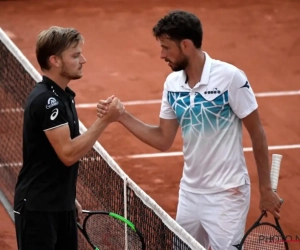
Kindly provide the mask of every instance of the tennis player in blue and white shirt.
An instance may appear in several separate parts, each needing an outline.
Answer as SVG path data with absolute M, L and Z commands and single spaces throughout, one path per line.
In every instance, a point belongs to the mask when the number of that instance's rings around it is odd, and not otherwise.
M 146 144 L 162 151 L 168 150 L 172 145 L 179 126 L 182 133 L 184 162 L 183 175 L 180 182 L 179 201 L 177 210 L 176 221 L 202 245 L 207 249 L 218 250 L 233 250 L 243 237 L 250 201 L 250 182 L 243 151 L 242 136 L 242 125 L 244 124 L 251 138 L 258 173 L 260 196 L 260 209 L 268 211 L 279 219 L 280 213 L 280 198 L 271 190 L 270 175 L 270 168 L 266 138 L 260 121 L 256 99 L 247 77 L 243 71 L 232 65 L 212 58 L 201 49 L 203 32 L 200 20 L 193 14 L 182 11 L 173 11 L 161 19 L 153 29 L 154 36 L 159 40 L 161 47 L 161 58 L 165 60 L 174 72 L 168 75 L 164 85 L 160 116 L 160 123 L 156 126 L 146 124 L 134 117 L 126 111 L 119 120 L 130 132 Z M 98 117 L 104 117 L 108 102 L 103 100 L 98 103 Z

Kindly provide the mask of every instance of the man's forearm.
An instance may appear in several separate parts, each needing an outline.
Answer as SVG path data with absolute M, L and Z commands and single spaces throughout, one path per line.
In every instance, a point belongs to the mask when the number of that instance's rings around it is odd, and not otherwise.
M 267 141 L 264 132 L 262 132 L 262 134 L 252 138 L 252 143 L 253 151 L 257 167 L 258 174 L 259 180 L 259 187 L 260 191 L 271 189 L 270 172 L 269 156 L 268 151 Z
M 165 147 L 161 129 L 157 126 L 154 126 L 146 124 L 129 114 L 129 113 L 125 112 L 121 117 L 119 121 L 122 125 L 126 127 L 130 132 L 140 140 L 150 146 L 162 151 L 166 149 L 166 145 Z
M 66 155 L 68 160 L 68 164 L 69 166 L 75 163 L 76 162 L 88 153 L 88 151 L 92 148 L 94 144 L 100 136 L 101 134 L 108 125 L 109 123 L 104 120 L 98 118 L 94 123 L 86 132 L 79 136 L 71 140 L 71 141 L 67 147 L 66 151 Z

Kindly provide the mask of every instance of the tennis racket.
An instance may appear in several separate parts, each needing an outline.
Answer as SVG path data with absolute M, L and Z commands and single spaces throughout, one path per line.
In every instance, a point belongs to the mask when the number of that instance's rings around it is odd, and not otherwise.
M 240 244 L 234 246 L 239 250 L 288 250 L 289 248 L 284 234 L 282 230 L 278 220 L 274 216 L 275 224 L 267 222 L 260 222 L 265 215 L 267 211 L 263 211 L 259 218 L 253 225 L 246 233 L 243 238 Z M 274 154 L 272 156 L 271 181 L 273 191 L 276 192 L 279 178 L 280 166 L 282 158 L 282 155 Z
M 121 216 L 111 212 L 82 210 L 83 214 L 86 214 L 82 225 L 77 222 L 77 226 L 88 242 L 94 250 L 102 250 L 121 249 L 125 249 L 126 245 L 128 250 L 145 250 L 146 248 L 142 234 L 139 231 L 133 223 Z

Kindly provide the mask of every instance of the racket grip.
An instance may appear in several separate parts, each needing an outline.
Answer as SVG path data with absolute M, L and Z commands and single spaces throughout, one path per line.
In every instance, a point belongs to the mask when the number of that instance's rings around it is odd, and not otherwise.
M 278 154 L 273 154 L 272 157 L 271 177 L 271 185 L 274 192 L 276 192 L 278 184 L 280 168 L 281 165 L 282 155 Z

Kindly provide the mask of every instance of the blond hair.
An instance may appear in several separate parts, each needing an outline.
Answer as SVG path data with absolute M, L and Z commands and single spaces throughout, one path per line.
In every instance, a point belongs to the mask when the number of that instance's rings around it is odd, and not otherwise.
M 66 28 L 55 26 L 51 26 L 50 28 L 39 33 L 36 43 L 36 54 L 37 60 L 42 70 L 50 70 L 49 57 L 53 55 L 59 56 L 62 52 L 66 50 L 72 45 L 77 46 L 78 42 L 83 41 L 82 35 L 76 29 L 72 28 Z

